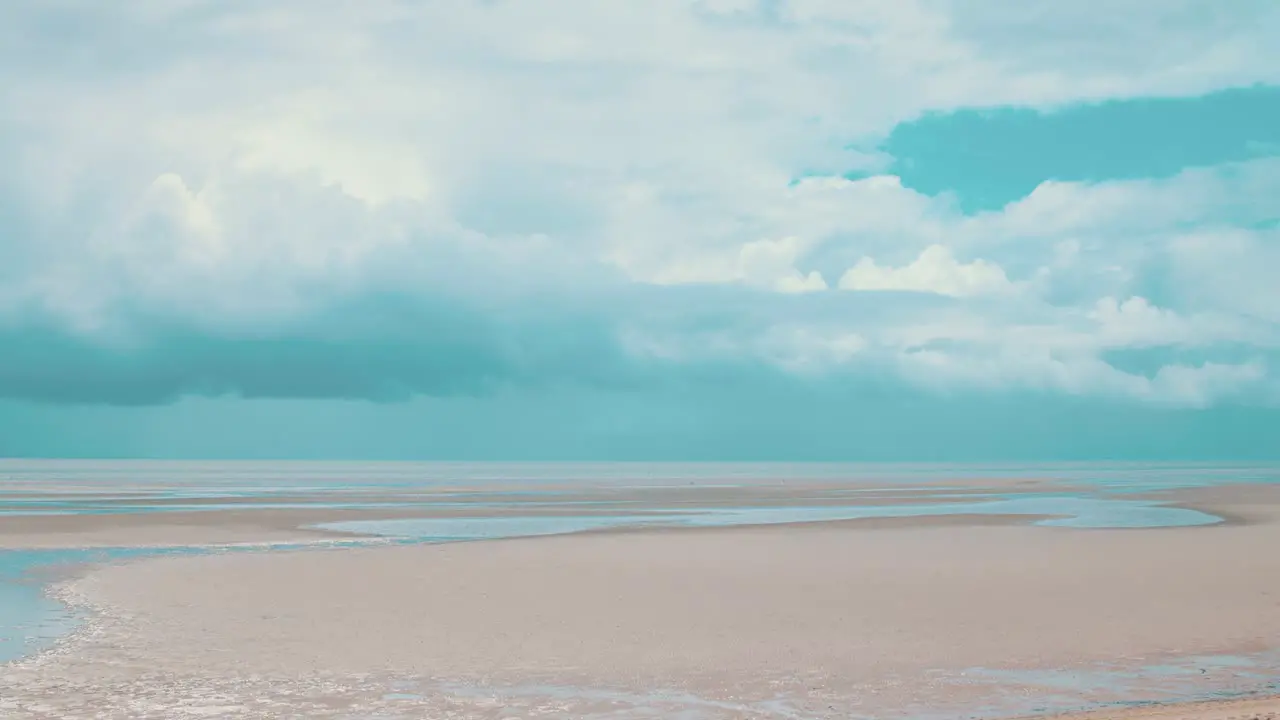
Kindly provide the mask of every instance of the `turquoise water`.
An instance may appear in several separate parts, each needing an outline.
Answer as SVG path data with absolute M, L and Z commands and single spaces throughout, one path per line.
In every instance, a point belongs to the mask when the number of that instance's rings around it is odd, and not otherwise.
M 0 494 L 25 483 L 43 487 L 56 480 L 60 493 L 107 491 L 124 494 L 162 486 L 189 497 L 226 497 L 237 492 L 254 497 L 265 494 L 359 488 L 378 489 L 448 487 L 471 490 L 497 484 L 517 483 L 527 492 L 540 485 L 563 483 L 573 485 L 676 486 L 689 483 L 723 486 L 766 479 L 802 481 L 881 480 L 890 486 L 946 478 L 1041 478 L 1096 484 L 1101 487 L 1158 489 L 1244 482 L 1280 482 L 1280 464 L 1140 463 L 999 463 L 995 464 L 761 463 L 463 463 L 429 462 L 139 461 L 45 461 L 0 459 Z
M 66 571 L 85 564 L 100 564 L 149 557 L 216 552 L 257 552 L 304 549 L 314 546 L 288 543 L 213 547 L 106 548 L 79 549 L 0 550 L 0 663 L 16 660 L 48 647 L 77 628 L 83 617 L 47 595 L 46 588 Z M 369 545 L 368 540 L 324 542 L 324 548 Z
M 1229 483 L 1280 483 L 1280 465 L 1129 464 L 1085 463 L 1033 465 L 737 464 L 616 464 L 169 462 L 0 461 L 0 518 L 26 515 L 145 513 L 252 508 L 431 508 L 501 510 L 509 517 L 461 517 L 328 523 L 320 527 L 383 536 L 401 542 L 446 542 L 567 533 L 640 525 L 709 527 L 927 515 L 986 514 L 1038 516 L 1034 524 L 1060 528 L 1151 528 L 1215 524 L 1222 519 L 1200 512 L 1133 498 L 1137 493 Z M 207 552 L 200 548 L 53 550 L 30 551 L 0 550 L 0 663 L 46 646 L 75 626 L 78 619 L 43 593 L 55 570 L 64 566 L 173 552 Z M 819 504 L 797 507 L 648 507 L 633 499 L 570 499 L 571 492 L 650 488 L 698 488 L 766 487 L 820 483 L 837 487 L 844 480 L 859 484 L 839 494 L 844 505 Z M 886 490 L 914 490 L 922 483 L 945 478 L 1035 478 L 1056 480 L 1072 490 L 1050 495 L 1023 496 L 997 492 L 965 494 L 932 487 L 926 503 L 894 505 L 856 505 L 858 493 Z M 538 516 L 547 506 L 561 509 L 558 517 Z
M 42 580 L 34 574 L 40 569 L 59 563 L 74 563 L 77 552 L 11 551 L 0 551 L 0 662 L 6 662 L 43 647 L 75 627 L 75 618 L 70 612 L 44 596 Z
M 53 550 L 0 550 L 0 662 L 7 662 L 47 647 L 76 627 L 81 619 L 77 614 L 45 595 L 45 586 L 56 578 L 59 570 L 86 563 L 98 563 L 162 552 L 135 549 L 57 549 Z

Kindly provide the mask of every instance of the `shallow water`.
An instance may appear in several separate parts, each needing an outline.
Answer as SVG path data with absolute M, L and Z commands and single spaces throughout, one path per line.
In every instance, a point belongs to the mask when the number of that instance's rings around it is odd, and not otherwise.
M 73 567 L 87 563 L 103 563 L 160 551 L 125 549 L 0 550 L 0 662 L 7 662 L 46 648 L 77 627 L 82 618 L 78 614 L 46 595 L 47 586 Z
M 898 518 L 964 514 L 1046 516 L 1061 516 L 1029 521 L 1036 525 L 1085 529 L 1183 527 L 1221 523 L 1221 518 L 1200 511 L 1135 501 L 1064 496 L 1023 498 L 1017 497 L 981 502 L 856 506 L 714 508 L 683 509 L 679 512 L 648 515 L 586 515 L 574 517 L 460 517 L 349 521 L 317 524 L 314 528 L 431 542 L 494 539 L 562 534 L 623 527 L 719 527 L 782 524 L 875 518 Z
M 304 544 L 290 543 L 248 544 L 237 546 L 196 547 L 114 548 L 16 550 L 0 549 L 0 664 L 22 658 L 48 647 L 77 628 L 83 620 L 80 614 L 47 595 L 48 587 L 79 566 L 169 555 L 233 552 L 257 552 L 306 549 L 319 546 L 330 548 L 368 545 L 371 541 L 358 539 L 346 541 L 340 540 Z
M 49 553 L 38 551 L 0 551 L 0 662 L 6 662 L 42 648 L 74 628 L 77 623 L 73 613 L 45 596 L 43 584 L 34 574 L 38 569 L 50 567 L 61 562 L 74 562 L 79 551 Z

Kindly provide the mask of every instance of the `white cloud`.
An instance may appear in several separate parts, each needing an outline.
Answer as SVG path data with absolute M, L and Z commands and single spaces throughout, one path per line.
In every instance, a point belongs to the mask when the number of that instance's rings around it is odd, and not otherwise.
M 979 295 L 1007 293 L 1014 287 L 999 266 L 979 258 L 967 263 L 957 261 L 947 247 L 935 244 L 925 248 L 916 260 L 900 268 L 878 266 L 873 258 L 864 258 L 843 274 L 839 282 L 840 289 L 856 291 L 903 291 L 933 293 L 954 297 L 967 297 Z
M 803 273 L 795 268 L 805 249 L 805 243 L 795 236 L 773 240 L 755 240 L 717 254 L 703 253 L 696 256 L 687 255 L 679 258 L 646 275 L 635 266 L 628 268 L 632 278 L 661 285 L 741 283 L 753 288 L 784 293 L 802 293 L 826 290 L 828 285 L 818 271 Z
M 1098 324 L 1097 340 L 1101 346 L 1114 347 L 1203 346 L 1219 341 L 1248 341 L 1252 344 L 1266 343 L 1249 322 L 1230 316 L 1201 314 L 1184 317 L 1172 311 L 1154 306 L 1143 297 L 1133 296 L 1120 303 L 1113 297 L 1101 298 L 1087 316 Z
M 103 11 L 100 2 L 15 0 L 0 7 L 0 211 L 13 207 L 17 233 L 0 227 L 0 321 L 36 307 L 78 331 L 111 334 L 120 308 L 153 308 L 195 323 L 261 327 L 361 292 L 453 295 L 492 309 L 508 296 L 566 293 L 587 306 L 623 285 L 733 284 L 766 294 L 769 311 L 741 310 L 733 330 L 699 335 L 635 319 L 637 347 L 684 348 L 695 342 L 804 373 L 880 362 L 954 369 L 933 374 L 960 383 L 1023 377 L 1071 391 L 1196 398 L 1195 383 L 1253 382 L 1257 371 L 1170 369 L 1164 380 L 1129 377 L 1098 359 L 1107 348 L 1239 342 L 1269 350 L 1278 311 L 1275 232 L 1257 228 L 1274 217 L 1280 166 L 1274 159 L 1189 171 L 1169 179 L 1093 183 L 1049 182 L 1000 211 L 964 217 L 949 197 L 929 197 L 904 187 L 873 148 L 895 124 L 929 111 L 998 104 L 1049 108 L 1082 100 L 1196 93 L 1255 82 L 1280 81 L 1280 5 L 1240 0 L 1230 14 L 1190 0 L 1121 0 L 1109 16 L 1046 0 L 788 0 L 774 5 L 736 0 L 659 0 L 635 4 L 574 0 L 544 2 L 186 3 L 144 0 Z M 845 290 L 913 290 L 893 311 L 861 309 L 868 292 L 826 293 L 829 277 Z M 1157 269 L 1175 289 L 1158 298 L 1144 284 Z M 983 309 L 958 309 L 952 298 L 983 297 Z
M 1276 282 L 1275 268 L 1280 267 L 1280 227 L 1272 223 L 1272 227 L 1263 229 L 1214 226 L 1172 234 L 1169 240 L 1170 281 L 1177 284 L 1190 301 L 1201 307 L 1234 312 L 1242 316 L 1275 324 L 1280 323 L 1280 283 Z
M 780 292 L 797 293 L 818 291 L 827 289 L 827 284 L 820 274 L 815 271 L 804 274 L 794 268 L 801 250 L 800 241 L 793 236 L 779 240 L 771 241 L 757 241 L 744 245 L 739 253 L 739 276 L 750 283 L 772 288 Z

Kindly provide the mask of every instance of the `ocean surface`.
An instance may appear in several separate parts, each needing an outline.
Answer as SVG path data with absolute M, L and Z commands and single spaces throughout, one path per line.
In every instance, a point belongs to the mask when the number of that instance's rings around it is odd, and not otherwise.
M 1149 528 L 1214 524 L 1223 519 L 1200 511 L 1166 505 L 1143 496 L 1152 492 L 1227 484 L 1280 482 L 1280 464 L 1246 465 L 1102 463 L 976 465 L 890 464 L 563 464 L 61 461 L 0 460 L 0 525 L 6 517 L 212 511 L 221 509 L 300 508 L 448 511 L 449 517 L 360 520 L 326 523 L 318 527 L 373 535 L 394 543 L 453 542 L 574 532 L 640 525 L 708 527 L 923 515 L 984 514 L 1026 516 L 1029 524 L 1074 528 Z M 47 587 L 77 566 L 165 553 L 274 551 L 301 547 L 279 544 L 238 547 L 0 549 L 0 662 L 12 661 L 48 646 L 76 627 L 81 618 L 46 595 Z M 757 502 L 736 506 L 700 502 L 645 504 L 643 491 L 662 492 L 764 488 L 785 490 L 789 486 L 849 486 L 838 502 Z M 937 481 L 969 479 L 991 481 L 1027 479 L 1051 481 L 1051 490 L 1028 495 L 995 481 L 990 492 L 959 492 Z M 1199 658 L 1190 673 L 1208 664 L 1239 668 L 1269 665 L 1260 658 Z M 1077 673 L 1068 678 L 1047 678 L 1045 684 L 1123 682 L 1115 673 L 1086 678 Z M 1183 670 L 1172 666 L 1150 671 L 1177 679 Z M 909 493 L 910 501 L 892 502 L 893 493 Z

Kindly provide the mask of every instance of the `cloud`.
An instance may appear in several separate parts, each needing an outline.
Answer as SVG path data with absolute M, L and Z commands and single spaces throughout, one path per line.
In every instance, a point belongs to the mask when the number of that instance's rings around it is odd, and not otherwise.
M 793 268 L 800 250 L 798 238 L 789 237 L 778 241 L 757 241 L 745 244 L 739 252 L 740 275 L 749 282 L 759 283 L 782 292 L 793 293 L 818 291 L 827 289 L 827 284 L 820 274 L 813 270 L 805 275 Z
M 1012 292 L 1013 285 L 999 266 L 981 259 L 976 259 L 969 263 L 958 262 L 947 247 L 937 244 L 926 247 L 915 261 L 901 268 L 881 267 L 871 258 L 864 258 L 842 275 L 839 284 L 840 289 L 856 291 L 903 291 L 933 293 L 954 297 L 964 297 Z
M 1231 316 L 1201 314 L 1183 317 L 1172 311 L 1155 306 L 1141 296 L 1134 296 L 1120 302 L 1110 297 L 1101 298 L 1087 316 L 1098 324 L 1097 340 L 1101 346 L 1131 348 L 1170 346 L 1204 346 L 1216 343 L 1247 340 L 1256 345 L 1268 345 L 1267 332 L 1258 324 Z
M 0 327 L 6 360 L 0 368 L 0 396 L 33 400 L 133 405 L 169 402 L 186 395 L 286 398 L 355 398 L 389 401 L 420 395 L 446 396 L 486 394 L 507 383 L 542 384 L 572 377 L 591 384 L 603 368 L 612 382 L 623 382 L 628 371 L 610 364 L 625 361 L 617 356 L 607 336 L 586 322 L 574 323 L 570 312 L 540 322 L 532 317 L 506 326 L 490 315 L 447 303 L 371 297 L 309 312 L 284 324 L 240 330 L 195 327 L 179 318 L 133 318 L 134 337 L 107 342 L 38 325 Z
M 1233 284 L 1208 282 L 1259 263 L 1270 249 L 1256 230 L 1236 229 L 1237 241 L 1215 245 L 1216 272 L 1160 305 L 1136 294 L 1151 263 L 1188 273 L 1211 249 L 1208 239 L 1179 234 L 1187 222 L 1216 223 L 1220 206 L 1196 198 L 1227 196 L 1223 188 L 1238 188 L 1237 206 L 1250 212 L 1270 176 L 1247 166 L 1192 173 L 1159 183 L 1061 184 L 995 214 L 968 216 L 888 179 L 815 179 L 778 191 L 777 205 L 759 207 L 761 232 L 791 226 L 798 234 L 731 245 L 686 276 L 637 281 L 634 273 L 546 236 L 488 236 L 460 227 L 412 203 L 375 207 L 332 187 L 259 177 L 192 184 L 177 174 L 160 174 L 137 198 L 70 252 L 12 274 L 0 319 L 12 348 L 4 392 L 18 398 L 151 403 L 191 393 L 392 399 L 420 394 L 487 393 L 508 385 L 556 383 L 641 387 L 722 373 L 778 372 L 799 382 L 845 383 L 861 375 L 935 389 L 1019 387 L 1160 403 L 1202 404 L 1236 397 L 1249 385 L 1255 401 L 1273 397 L 1266 363 L 1277 343 L 1272 322 L 1245 313 L 1266 303 L 1221 293 Z M 1140 347 L 1209 347 L 1223 342 L 1256 350 L 1233 362 L 1169 363 L 1165 375 L 1128 372 L 1109 363 L 1107 352 Z M 876 235 L 889 253 L 921 248 L 903 264 L 854 263 L 840 287 L 910 290 L 920 301 L 874 292 L 822 292 L 823 256 L 874 245 Z M 1163 245 L 1106 244 L 1136 228 L 1149 237 L 1183 238 Z M 957 259 L 937 237 L 1005 261 Z M 1068 281 L 1081 289 L 1084 304 L 1062 303 L 1056 287 Z M 1007 262 L 1029 268 L 1015 286 L 1002 269 Z M 1182 212 L 1170 218 L 1142 216 L 1176 206 L 1185 195 Z M 1040 232 L 1032 244 L 1017 245 L 1024 228 Z M 438 342 L 435 322 L 457 328 Z M 855 232 L 869 233 L 866 244 L 848 239 Z M 1274 293 L 1260 276 L 1255 291 Z M 395 306 L 417 309 L 386 317 Z
M 107 13 L 94 3 L 17 1 L 0 11 L 0 255 L 0 395 L 36 400 L 141 404 L 194 395 L 376 399 L 493 394 L 512 387 L 653 388 L 736 381 L 749 394 L 760 378 L 801 389 L 901 384 L 946 392 L 1014 387 L 1158 403 L 1234 402 L 1247 387 L 1270 399 L 1269 359 L 1276 348 L 1275 227 L 1280 165 L 1268 157 L 1101 181 L 1028 169 L 1032 192 L 981 212 L 964 205 L 965 188 L 920 189 L 898 176 L 912 157 L 892 158 L 894 128 L 968 108 L 1019 107 L 1052 126 L 1051 110 L 1075 103 L 1158 95 L 1190 98 L 1227 87 L 1277 81 L 1276 4 L 1241 2 L 1203 17 L 1184 2 L 1121 2 L 1115 12 L 1151 21 L 1120 24 L 1054 3 L 931 1 L 656 2 L 634 7 L 568 0 L 542 5 L 509 2 L 181 3 L 147 0 Z M 1115 367 L 1107 353 L 1137 348 L 1204 350 L 1223 344 L 1245 349 L 1235 360 L 1171 361 L 1143 374 Z M 941 134 L 949 152 L 967 141 Z
M 734 252 L 683 258 L 646 277 L 642 274 L 632 273 L 638 278 L 661 285 L 713 283 L 741 283 L 753 288 L 784 293 L 802 293 L 826 290 L 828 286 L 818 271 L 803 273 L 794 267 L 802 254 L 804 243 L 798 238 L 793 236 L 775 240 L 757 240 L 745 243 Z

